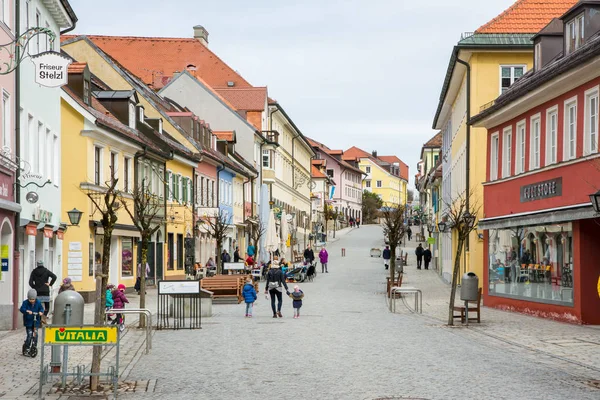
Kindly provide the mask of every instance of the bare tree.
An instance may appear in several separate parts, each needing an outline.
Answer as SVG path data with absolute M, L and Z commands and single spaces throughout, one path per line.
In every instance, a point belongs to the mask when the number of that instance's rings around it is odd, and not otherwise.
M 401 243 L 406 231 L 406 227 L 404 224 L 404 206 L 401 205 L 393 207 L 383 207 L 380 212 L 380 215 L 383 220 L 382 225 L 385 238 L 390 247 L 391 256 L 390 263 L 390 279 L 392 283 L 395 279 L 396 273 L 396 249 Z
M 121 194 L 121 200 L 127 213 L 130 217 L 134 225 L 139 231 L 141 238 L 141 257 L 138 271 L 138 275 L 140 279 L 140 308 L 145 308 L 146 274 L 146 267 L 148 256 L 148 249 L 151 238 L 154 233 L 159 230 L 164 219 L 162 214 L 164 214 L 164 202 L 157 195 L 153 193 L 149 184 L 146 179 L 142 179 L 140 183 L 134 186 L 132 195 L 133 201 Z M 145 327 L 145 315 L 141 314 L 139 321 L 139 328 Z
M 447 209 L 445 219 L 446 224 L 457 232 L 456 236 L 458 240 L 454 260 L 454 264 L 452 278 L 451 294 L 450 298 L 449 307 L 448 325 L 453 325 L 453 309 L 455 301 L 458 278 L 464 245 L 471 232 L 476 229 L 476 217 L 480 209 L 479 203 L 473 203 L 473 194 L 470 192 L 461 194 L 449 204 L 445 204 Z
M 258 260 L 259 258 L 259 250 L 260 241 L 266 232 L 266 227 L 262 220 L 258 216 L 256 225 L 252 227 L 250 232 L 251 236 L 251 242 L 256 250 L 255 259 Z
M 230 224 L 230 217 L 225 213 L 221 210 L 212 217 L 208 217 L 202 220 L 206 228 L 208 233 L 216 242 L 217 252 L 216 257 L 217 273 L 220 274 L 222 273 L 221 257 L 222 247 L 223 242 Z
M 101 192 L 88 192 L 87 195 L 92 202 L 95 208 L 93 214 L 97 212 L 101 213 L 101 222 L 103 229 L 103 251 L 100 270 L 96 269 L 96 297 L 94 319 L 94 325 L 103 325 L 105 321 L 106 287 L 108 283 L 112 233 L 115 225 L 118 219 L 117 212 L 122 205 L 118 202 L 119 193 L 116 188 L 118 180 L 113 172 L 112 179 L 106 182 L 106 188 Z M 101 363 L 102 347 L 96 345 L 93 349 L 91 373 L 100 373 Z M 99 376 L 90 376 L 90 388 L 92 392 L 98 390 Z

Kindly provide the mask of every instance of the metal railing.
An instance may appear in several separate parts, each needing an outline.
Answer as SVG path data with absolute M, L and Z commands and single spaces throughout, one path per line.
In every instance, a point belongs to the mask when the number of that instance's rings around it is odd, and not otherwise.
M 390 312 L 395 313 L 396 302 L 395 301 L 395 294 L 415 294 L 415 312 L 422 313 L 423 309 L 422 308 L 422 292 L 420 289 L 413 287 L 399 287 L 395 286 L 390 289 Z
M 128 308 L 126 309 L 110 309 L 106 311 L 106 314 L 112 313 L 129 314 L 137 314 L 139 315 L 144 314 L 147 316 L 146 325 L 145 330 L 146 328 L 146 355 L 152 347 L 152 343 L 151 341 L 152 337 L 151 333 L 152 327 L 152 313 L 147 309 L 142 309 Z

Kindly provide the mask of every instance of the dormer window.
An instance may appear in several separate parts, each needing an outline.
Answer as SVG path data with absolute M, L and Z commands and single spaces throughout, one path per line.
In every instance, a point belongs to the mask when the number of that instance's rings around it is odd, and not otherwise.
M 541 42 L 539 42 L 535 44 L 534 49 L 534 65 L 535 71 L 541 70 L 542 66 L 542 49 Z
M 584 15 L 580 14 L 566 24 L 566 52 L 568 55 L 583 45 L 584 41 Z
M 145 121 L 145 117 L 144 108 L 140 106 L 139 109 L 139 121 L 142 123 L 146 122 Z
M 131 102 L 129 104 L 129 127 L 133 129 L 137 128 L 136 127 L 136 109 L 135 105 Z
M 91 98 L 90 93 L 91 95 L 90 88 L 90 84 L 89 80 L 84 77 L 83 84 L 83 100 L 86 105 L 90 106 L 91 104 Z
M 159 119 L 158 127 L 158 131 L 161 135 L 163 131 L 163 123 L 162 118 Z

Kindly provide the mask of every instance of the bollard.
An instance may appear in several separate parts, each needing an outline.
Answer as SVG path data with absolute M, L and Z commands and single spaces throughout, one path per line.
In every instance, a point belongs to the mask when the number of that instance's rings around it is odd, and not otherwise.
M 67 364 L 68 362 L 68 345 L 63 345 L 63 360 L 62 369 L 63 367 L 62 376 L 62 388 L 65 390 L 68 370 Z M 71 304 L 66 304 L 64 311 L 64 319 L 65 325 L 69 325 L 72 311 Z
M 345 248 L 342 248 L 341 251 L 341 256 L 344 257 L 345 257 Z

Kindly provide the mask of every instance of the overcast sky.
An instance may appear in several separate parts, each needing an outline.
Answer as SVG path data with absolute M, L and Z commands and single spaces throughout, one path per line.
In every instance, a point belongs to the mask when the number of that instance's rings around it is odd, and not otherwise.
M 269 95 L 280 103 L 305 135 L 320 141 L 333 148 L 346 149 L 355 145 L 367 151 L 377 150 L 380 155 L 395 154 L 410 166 L 410 187 L 414 186 L 414 176 L 422 144 L 435 134 L 431 127 L 452 48 L 460 38 L 461 33 L 473 31 L 500 13 L 517 0 L 367 0 L 304 0 L 290 1 L 176 0 L 169 2 L 154 0 L 69 0 L 79 19 L 75 33 L 144 36 L 193 37 L 193 25 L 201 24 L 209 31 L 209 47 L 220 57 L 253 85 L 268 86 Z

